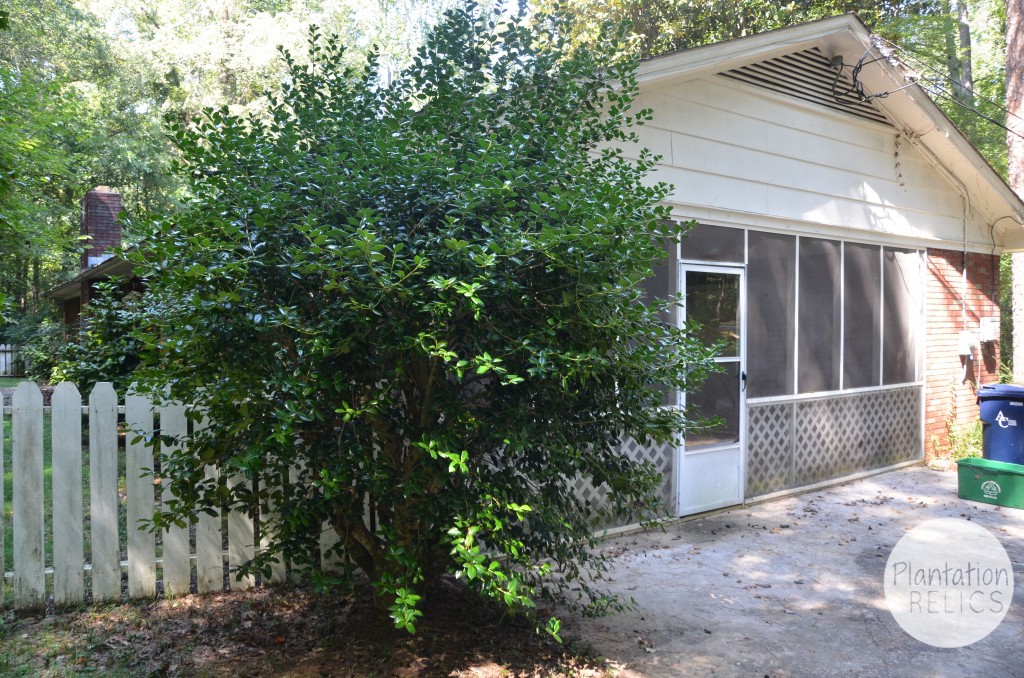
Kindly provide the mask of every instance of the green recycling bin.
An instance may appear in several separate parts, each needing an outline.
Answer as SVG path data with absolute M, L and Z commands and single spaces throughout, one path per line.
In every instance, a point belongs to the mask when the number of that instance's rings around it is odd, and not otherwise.
M 1012 508 L 1024 509 L 1024 465 L 997 461 L 981 458 L 967 458 L 958 461 L 958 497 L 965 499 Z

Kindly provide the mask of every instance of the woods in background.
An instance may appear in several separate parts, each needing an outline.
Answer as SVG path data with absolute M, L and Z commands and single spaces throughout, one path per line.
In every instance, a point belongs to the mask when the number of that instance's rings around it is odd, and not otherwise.
M 45 290 L 75 273 L 81 246 L 78 228 L 81 196 L 95 185 L 107 185 L 122 195 L 128 215 L 168 212 L 187 197 L 170 168 L 177 155 L 164 135 L 165 120 L 187 123 L 197 118 L 202 108 L 227 106 L 236 112 L 264 107 L 263 91 L 279 83 L 286 72 L 277 50 L 280 44 L 301 54 L 311 23 L 342 36 L 351 47 L 348 58 L 358 63 L 373 45 L 379 46 L 381 67 L 393 70 L 406 63 L 428 29 L 455 0 L 351 0 L 339 3 L 292 0 L 12 0 L 4 4 L 8 23 L 0 32 L 0 294 L 7 298 L 22 326 L 34 326 L 45 311 L 40 297 Z M 129 223 L 124 234 L 129 244 L 136 236 Z M 17 331 L 10 325 L 0 333 Z
M 167 213 L 187 199 L 187 191 L 171 170 L 177 154 L 164 135 L 165 120 L 189 125 L 205 107 L 228 106 L 233 113 L 258 112 L 267 105 L 262 93 L 280 82 L 285 72 L 278 44 L 301 55 L 310 24 L 339 35 L 348 47 L 345 57 L 355 64 L 376 44 L 382 72 L 394 73 L 407 63 L 429 27 L 459 0 L 348 0 L 330 3 L 302 0 L 13 0 L 5 4 L 7 26 L 0 20 L 0 296 L 6 297 L 19 323 L 0 327 L 0 339 L 20 342 L 19 334 L 32 333 L 47 310 L 40 294 L 78 271 L 80 198 L 95 185 L 107 185 L 123 195 L 126 214 Z M 1006 95 L 1007 67 L 1007 5 L 1012 13 L 1020 3 L 999 1 L 803 0 L 782 3 L 759 0 L 537 0 L 530 11 L 560 9 L 572 18 L 571 41 L 593 41 L 605 24 L 627 22 L 638 55 L 645 57 L 852 11 L 857 13 L 909 67 L 919 72 L 922 84 L 997 170 L 1007 177 Z M 127 243 L 138 237 L 129 221 L 124 232 Z

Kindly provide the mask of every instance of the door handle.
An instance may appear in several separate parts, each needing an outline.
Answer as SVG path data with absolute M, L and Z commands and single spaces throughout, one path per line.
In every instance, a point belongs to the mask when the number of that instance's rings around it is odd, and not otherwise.
M 747 379 L 746 371 L 740 371 L 739 378 L 741 382 L 741 393 L 745 391 Z

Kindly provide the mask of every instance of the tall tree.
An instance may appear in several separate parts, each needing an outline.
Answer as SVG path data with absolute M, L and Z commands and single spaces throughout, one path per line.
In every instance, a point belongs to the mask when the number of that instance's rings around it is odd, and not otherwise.
M 349 0 L 327 3 L 316 0 L 109 0 L 80 0 L 96 15 L 105 17 L 115 49 L 146 67 L 153 86 L 164 94 L 160 112 L 186 122 L 197 117 L 204 108 L 227 105 L 235 112 L 259 110 L 267 104 L 262 94 L 278 85 L 285 74 L 276 48 L 284 47 L 301 57 L 307 28 L 311 25 L 340 36 L 350 49 L 344 57 L 353 66 L 371 46 L 376 46 L 379 66 L 388 73 L 406 65 L 428 29 L 446 9 L 457 4 L 457 0 Z
M 0 120 L 0 239 L 0 289 L 19 301 L 23 310 L 31 311 L 41 292 L 75 269 L 77 260 L 79 200 L 94 185 L 109 185 L 122 193 L 129 208 L 165 209 L 172 203 L 175 184 L 169 177 L 170 149 L 154 110 L 154 98 L 139 75 L 138 63 L 122 59 L 110 47 L 104 25 L 92 14 L 62 0 L 12 0 L 6 4 L 12 14 L 8 30 L 0 32 Z
M 973 74 L 973 51 L 968 4 L 963 0 L 957 0 L 956 5 L 956 11 L 958 26 L 959 45 L 957 50 L 959 59 L 959 87 L 958 94 L 963 98 L 973 100 L 974 81 Z
M 1007 125 L 1008 173 L 1010 186 L 1020 196 L 1024 197 L 1024 112 L 1024 0 L 1006 0 L 1006 77 Z M 1013 377 L 1015 382 L 1024 384 L 1024 303 L 1024 253 L 1016 253 L 1012 256 L 1012 283 L 1013 357 Z
M 553 9 L 557 4 L 574 17 L 573 40 L 585 41 L 597 35 L 602 24 L 627 22 L 643 57 L 738 37 L 847 12 L 856 12 L 867 24 L 878 27 L 891 22 L 893 30 L 898 30 L 905 20 L 928 16 L 949 16 L 952 10 L 947 0 L 908 1 L 872 0 L 795 0 L 786 4 L 767 0 L 602 0 L 595 2 L 588 0 L 542 0 L 537 4 L 543 9 Z
M 341 3 L 298 0 L 8 0 L 0 18 L 0 288 L 29 312 L 44 290 L 77 271 L 79 199 L 94 185 L 108 185 L 122 194 L 127 213 L 166 212 L 184 199 L 183 185 L 169 169 L 177 154 L 161 129 L 165 115 L 182 122 L 197 118 L 205 107 L 231 106 L 235 111 L 263 109 L 263 92 L 277 86 L 284 76 L 276 46 L 300 47 L 309 24 L 323 25 L 357 47 L 345 56 L 352 64 L 375 43 L 382 45 L 380 59 L 392 72 L 407 63 L 426 30 L 453 0 L 347 0 Z
M 1005 176 L 1006 158 L 1006 135 L 1002 126 L 1005 116 L 1002 103 L 1005 99 L 1003 4 L 990 0 L 973 0 L 969 2 L 944 2 L 932 13 L 921 15 L 910 14 L 889 20 L 873 29 L 898 48 L 897 56 L 920 74 L 920 83 L 931 95 L 936 102 L 975 145 L 994 168 Z
M 83 23 L 84 17 L 72 7 L 62 3 L 12 1 L 6 5 L 12 16 L 8 28 L 0 33 L 0 251 L 0 291 L 6 292 L 24 310 L 34 306 L 43 285 L 54 279 L 60 266 L 61 253 L 72 248 L 72 204 L 80 182 L 82 158 L 78 153 L 89 137 L 80 117 L 86 105 L 82 92 L 73 86 L 75 70 L 68 62 L 93 64 L 100 49 Z M 67 45 L 46 39 L 45 34 L 63 24 L 66 19 L 65 30 L 81 43 L 81 52 L 74 56 L 64 49 Z

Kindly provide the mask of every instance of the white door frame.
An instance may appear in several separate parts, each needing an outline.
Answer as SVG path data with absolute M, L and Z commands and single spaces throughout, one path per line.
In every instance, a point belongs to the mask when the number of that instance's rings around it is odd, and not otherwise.
M 732 443 L 703 445 L 696 449 L 687 450 L 685 441 L 681 440 L 676 450 L 675 478 L 677 515 L 683 516 L 740 504 L 745 496 L 746 456 L 746 302 L 746 285 L 745 266 L 739 265 L 690 264 L 680 261 L 678 282 L 680 294 L 685 301 L 688 272 L 718 273 L 738 276 L 739 282 L 737 314 L 739 337 L 737 356 L 714 359 L 719 363 L 738 363 L 738 410 L 737 414 L 738 440 Z M 697 486 L 689 476 L 695 473 L 706 474 L 708 482 L 701 484 L 700 498 L 693 489 Z M 679 322 L 684 323 L 688 314 L 685 304 L 679 316 Z M 681 392 L 678 405 L 685 408 L 686 394 Z

